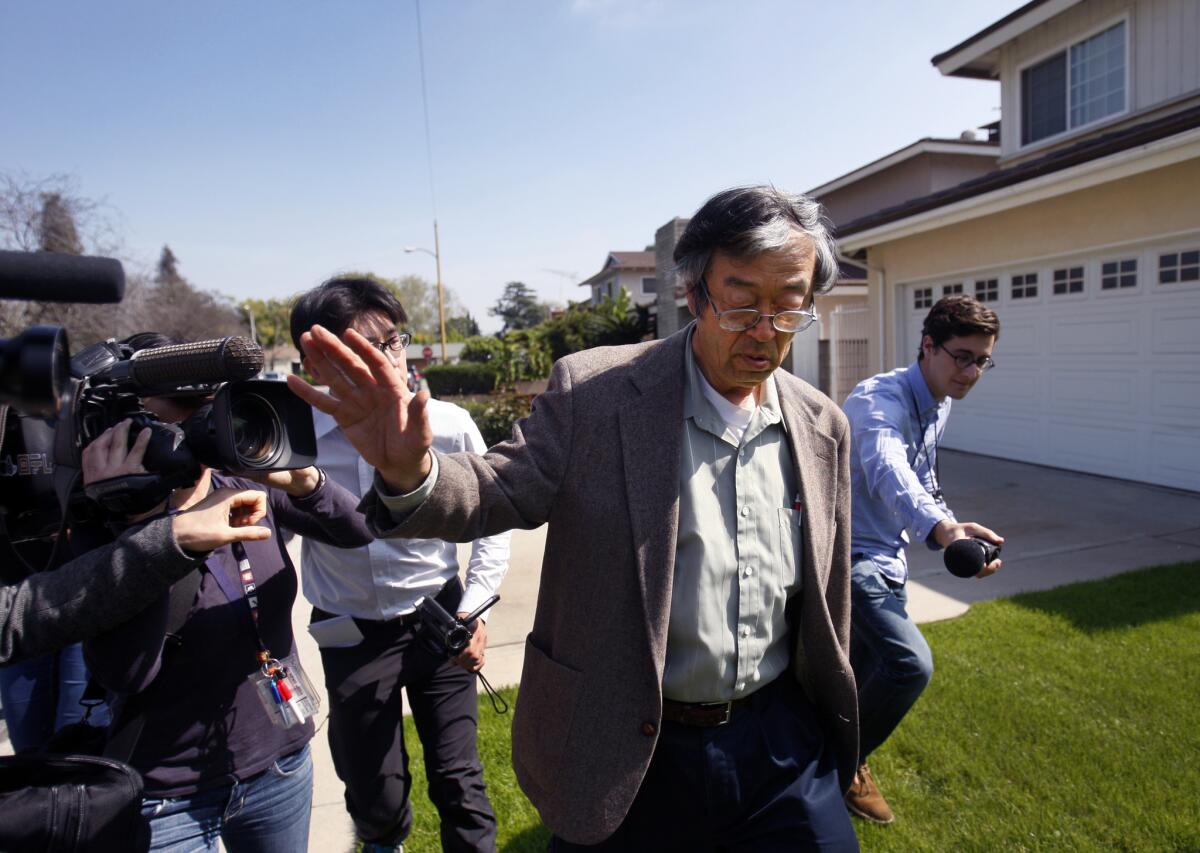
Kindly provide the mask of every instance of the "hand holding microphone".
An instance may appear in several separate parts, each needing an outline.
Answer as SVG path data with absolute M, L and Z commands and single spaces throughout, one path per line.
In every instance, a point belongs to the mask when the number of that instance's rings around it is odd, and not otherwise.
M 966 578 L 983 578 L 992 574 L 1003 565 L 999 557 L 1004 539 L 991 530 L 976 523 L 956 523 L 944 520 L 934 528 L 934 538 L 945 550 L 944 560 L 947 569 L 956 576 Z

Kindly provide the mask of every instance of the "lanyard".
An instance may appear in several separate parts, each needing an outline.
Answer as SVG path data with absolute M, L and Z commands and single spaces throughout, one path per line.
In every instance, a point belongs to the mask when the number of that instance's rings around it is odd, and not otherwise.
M 231 544 L 231 549 L 237 564 L 241 586 L 240 591 L 224 573 L 209 569 L 209 573 L 215 580 L 229 601 L 236 605 L 239 600 L 245 601 L 259 648 L 257 659 L 264 664 L 270 660 L 270 653 L 263 640 L 259 628 L 259 607 L 256 583 L 250 561 L 242 543 L 236 541 Z

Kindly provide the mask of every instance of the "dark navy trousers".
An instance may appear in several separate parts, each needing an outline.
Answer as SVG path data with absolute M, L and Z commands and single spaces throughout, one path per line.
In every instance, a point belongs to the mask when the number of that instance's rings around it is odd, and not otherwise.
M 724 851 L 744 853 L 781 853 L 795 851 L 858 851 L 858 843 L 842 797 L 833 749 L 827 744 L 815 711 L 789 673 L 755 694 L 749 706 L 737 709 L 727 725 L 712 727 L 692 727 L 664 721 L 650 767 L 627 817 L 613 836 L 596 846 L 578 846 L 553 837 L 549 848 L 551 852 L 590 851 L 605 853 Z

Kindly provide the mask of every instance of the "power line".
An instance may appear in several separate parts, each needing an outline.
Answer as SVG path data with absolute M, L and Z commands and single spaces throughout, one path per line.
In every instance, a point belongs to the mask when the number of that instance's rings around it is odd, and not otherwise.
M 431 202 L 433 209 L 433 217 L 436 223 L 437 215 L 436 196 L 434 174 L 434 164 L 432 150 L 428 101 L 423 43 L 420 0 L 414 0 L 417 20 L 417 35 L 424 120 L 424 126 L 431 197 Z

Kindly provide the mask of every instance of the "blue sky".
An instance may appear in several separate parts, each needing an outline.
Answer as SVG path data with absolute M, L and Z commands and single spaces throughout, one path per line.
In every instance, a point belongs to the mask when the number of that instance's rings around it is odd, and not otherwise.
M 547 268 L 590 276 L 609 250 L 642 249 L 670 217 L 690 215 L 712 192 L 738 183 L 769 182 L 793 190 L 809 189 L 924 136 L 953 136 L 998 118 L 999 84 L 943 78 L 928 60 L 1019 6 L 1017 1 L 844 2 L 665 0 L 423 0 L 421 5 L 435 185 L 444 280 L 488 331 L 499 327 L 485 312 L 509 280 L 523 280 L 549 300 L 582 299 L 586 293 Z M 425 140 L 414 0 L 325 2 L 262 0 L 62 2 L 55 0 L 6 0 L 0 7 L 0 169 L 35 176 L 74 174 L 84 195 L 104 199 L 116 212 L 130 266 L 149 267 L 168 242 L 192 283 L 236 297 L 287 296 L 346 269 L 435 277 L 431 257 L 402 252 L 406 244 L 433 248 L 433 202 Z

